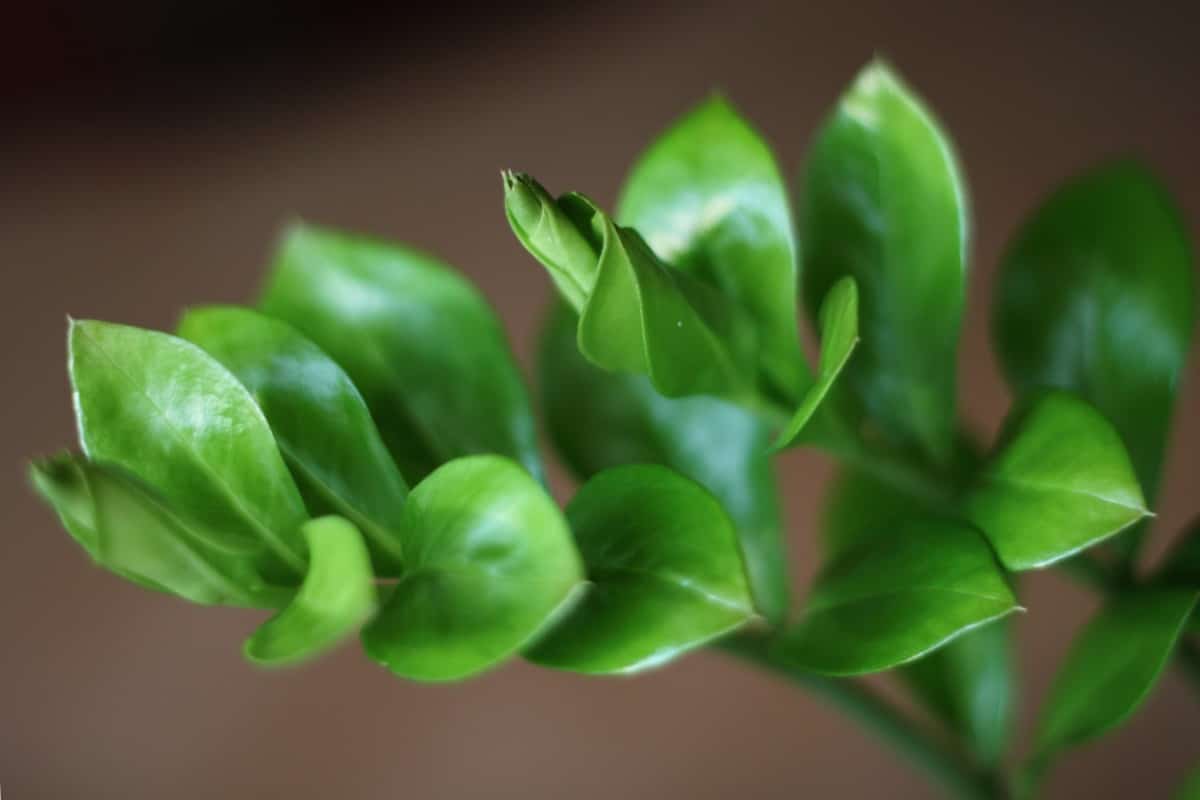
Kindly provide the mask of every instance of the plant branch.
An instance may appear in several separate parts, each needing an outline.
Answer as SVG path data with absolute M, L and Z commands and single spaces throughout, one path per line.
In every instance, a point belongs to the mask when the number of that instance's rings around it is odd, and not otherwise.
M 954 796 L 966 800 L 996 800 L 1007 796 L 1002 784 L 989 774 L 976 770 L 963 755 L 936 739 L 860 682 L 821 675 L 797 669 L 773 657 L 765 636 L 741 636 L 721 642 L 720 647 L 727 652 L 783 677 L 809 690 L 864 725 L 943 786 Z

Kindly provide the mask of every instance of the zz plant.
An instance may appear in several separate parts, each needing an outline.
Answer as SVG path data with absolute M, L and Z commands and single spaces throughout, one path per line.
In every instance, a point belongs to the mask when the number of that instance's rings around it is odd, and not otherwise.
M 1198 679 L 1196 598 L 1200 587 L 1200 526 L 1152 571 L 1139 561 L 1194 321 L 1192 257 L 1176 210 L 1158 182 L 1134 162 L 1109 163 L 1067 183 L 1030 217 L 1004 256 L 993 309 L 993 343 L 1015 399 L 1000 436 L 989 446 L 972 436 L 956 413 L 956 356 L 965 296 L 970 228 L 964 181 L 949 141 L 927 109 L 884 63 L 866 66 L 815 137 L 793 211 L 785 181 L 767 144 L 722 97 L 709 98 L 666 132 L 637 160 L 613 214 L 578 192 L 555 197 L 528 175 L 504 172 L 505 213 L 517 239 L 546 270 L 557 291 L 537 352 L 537 383 L 545 425 L 561 459 L 582 484 L 563 511 L 547 493 L 528 395 L 497 318 L 469 283 L 434 259 L 409 249 L 305 226 L 287 232 L 256 307 L 203 307 L 186 311 L 174 335 L 92 320 L 70 322 L 69 362 L 81 451 L 34 463 L 32 482 L 94 562 L 144 587 L 195 602 L 274 611 L 243 647 L 250 661 L 273 666 L 310 658 L 358 632 L 367 655 L 398 676 L 422 682 L 465 679 L 517 656 L 546 667 L 597 675 L 634 674 L 708 645 L 790 678 L 846 709 L 962 798 L 1029 796 L 1058 757 L 1132 715 L 1173 659 Z M 1028 741 L 1015 741 L 1013 651 L 1021 572 L 1053 565 L 1095 587 L 1104 603 L 1075 639 Z M 772 461 L 798 446 L 822 449 L 840 465 L 818 519 L 825 564 L 795 615 Z M 911 719 L 854 676 L 889 671 L 927 714 Z M 807 363 L 796 323 L 802 308 L 818 332 L 819 358 Z

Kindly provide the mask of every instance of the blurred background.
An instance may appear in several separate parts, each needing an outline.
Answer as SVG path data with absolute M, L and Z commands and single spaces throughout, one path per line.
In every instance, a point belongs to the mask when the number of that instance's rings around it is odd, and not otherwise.
M 707 652 L 635 680 L 584 679 L 516 663 L 464 685 L 426 688 L 393 680 L 350 647 L 307 667 L 268 675 L 243 663 L 238 645 L 260 614 L 193 607 L 152 595 L 94 569 L 24 485 L 23 461 L 74 443 L 64 363 L 65 314 L 169 328 L 187 303 L 251 300 L 278 230 L 295 217 L 408 242 L 438 254 L 475 279 L 496 305 L 526 366 L 549 284 L 511 237 L 502 214 L 500 168 L 528 169 L 554 189 L 580 188 L 609 206 L 630 162 L 649 138 L 716 86 L 724 90 L 771 140 L 790 176 L 796 173 L 812 131 L 863 62 L 882 52 L 920 90 L 953 134 L 970 180 L 976 222 L 970 310 L 961 354 L 963 407 L 980 431 L 992 432 L 1010 402 L 988 348 L 987 307 L 998 253 L 1025 213 L 1059 180 L 1105 156 L 1134 152 L 1159 169 L 1183 206 L 1193 238 L 1200 234 L 1200 56 L 1190 4 L 1057 2 L 896 3 L 847 0 L 837 3 L 543 3 L 388 5 L 257 0 L 118 0 L 102 4 L 16 4 L 0 13 L 0 342 L 4 368 L 0 457 L 0 786 L 6 798 L 725 798 L 921 798 L 933 793 L 922 778 L 813 697 Z M 1176 676 L 1172 674 L 1129 726 L 1066 759 L 1049 785 L 1052 797 L 1164 797 L 1200 754 L 1200 704 Z M 1034 575 L 1024 583 L 1022 731 L 1093 600 L 1055 575 Z M 1194 362 L 1184 388 L 1151 555 L 1157 557 L 1197 506 L 1195 477 L 1200 466 L 1200 377 Z M 816 454 L 792 453 L 781 465 L 798 582 L 807 584 L 816 565 L 811 526 L 828 464 Z

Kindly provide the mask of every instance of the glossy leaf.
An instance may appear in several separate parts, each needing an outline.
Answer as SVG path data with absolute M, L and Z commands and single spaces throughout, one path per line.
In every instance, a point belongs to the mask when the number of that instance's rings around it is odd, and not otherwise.
M 562 460 L 583 481 L 606 469 L 636 462 L 664 465 L 696 481 L 712 492 L 735 523 L 757 610 L 772 623 L 779 623 L 789 606 L 788 560 L 784 545 L 774 472 L 768 456 L 769 432 L 766 424 L 736 405 L 711 397 L 666 398 L 657 392 L 646 377 L 607 373 L 590 363 L 579 352 L 575 342 L 576 317 L 565 305 L 557 302 L 548 317 L 542 333 L 538 362 L 541 399 L 548 430 Z
M 818 576 L 802 619 L 783 634 L 776 646 L 776 656 L 793 666 L 825 674 L 848 675 L 880 671 L 903 664 L 930 652 L 969 631 L 1015 611 L 1018 607 L 1004 574 L 984 539 L 966 524 L 929 518 L 901 523 L 893 536 L 875 539 L 842 555 Z
M 1197 594 L 1194 590 L 1140 588 L 1116 597 L 1086 626 L 1074 643 L 1044 705 L 1035 741 L 1038 754 L 1042 757 L 1097 736 L 1121 722 L 1134 712 L 1148 696 L 1167 662 L 1185 623 L 1196 604 Z
M 532 660 L 545 665 L 587 673 L 627 673 L 661 665 L 685 652 L 736 629 L 754 617 L 754 610 L 733 524 L 716 499 L 701 486 L 662 466 L 632 465 L 604 471 L 583 486 L 567 508 L 567 517 L 584 561 L 589 583 L 581 601 L 528 653 Z
M 66 455 L 33 464 L 30 472 L 35 488 L 55 509 L 70 533 L 99 565 L 145 588 L 172 594 L 195 603 L 271 608 L 285 602 L 290 591 L 268 585 L 256 572 L 256 559 L 253 553 L 230 553 L 211 544 L 216 537 L 195 522 L 181 518 L 156 492 L 119 468 L 92 463 L 80 457 Z
M 881 429 L 895 447 L 916 448 L 936 464 L 945 463 L 952 454 L 955 408 L 955 366 L 965 288 L 968 213 L 963 179 L 948 140 L 930 113 L 886 65 L 876 60 L 861 72 L 819 133 L 809 155 L 802 192 L 803 291 L 811 318 L 818 319 L 818 304 L 844 275 L 856 279 L 860 296 L 862 342 L 842 381 L 861 414 Z
M 426 681 L 447 681 L 466 677 L 493 666 L 526 646 L 569 606 L 583 581 L 583 570 L 564 517 L 542 487 L 514 462 L 495 456 L 474 456 L 454 460 L 436 470 L 412 490 L 405 508 L 403 531 L 407 571 L 378 615 L 363 629 L 363 643 L 368 655 L 399 676 Z
M 1174 404 L 1194 324 L 1195 300 L 1192 254 L 1179 213 L 1161 183 L 1136 163 L 1116 162 L 1096 169 L 1065 184 L 1025 223 L 1003 259 L 994 307 L 993 342 L 1007 380 L 1022 394 L 1044 386 L 1072 390 L 1096 407 L 1120 432 L 1146 496 L 1155 499 Z
M 415 483 L 443 462 L 471 453 L 497 453 L 514 459 L 539 478 L 541 469 L 527 394 L 498 319 L 477 291 L 465 280 L 438 261 L 409 249 L 305 226 L 293 227 L 283 240 L 260 307 L 267 313 L 291 324 L 333 358 L 346 371 L 363 396 L 396 463 L 410 483 Z
M 742 368 L 739 354 L 753 353 L 752 328 L 736 322 L 737 308 L 696 279 L 663 263 L 635 230 L 619 226 L 582 194 L 567 194 L 555 200 L 542 186 L 525 174 L 505 173 L 506 209 L 511 227 L 520 242 L 547 268 L 568 303 L 579 313 L 578 347 L 590 361 L 610 372 L 647 375 L 662 394 L 673 397 L 703 393 L 743 399 L 753 396 L 753 368 Z
M 189 311 L 180 322 L 179 335 L 204 349 L 233 373 L 250 392 L 268 420 L 280 448 L 312 512 L 344 514 L 367 538 L 380 575 L 398 575 L 401 558 L 398 532 L 408 488 L 378 432 L 361 395 L 339 365 L 289 325 L 253 311 L 234 307 L 209 307 Z
M 1116 431 L 1094 408 L 1070 394 L 1050 391 L 1010 415 L 996 451 L 964 503 L 965 513 L 989 538 L 1006 568 L 1020 570 L 1046 566 L 1099 542 L 1143 518 L 1148 513 L 1129 458 Z
M 800 404 L 785 428 L 777 437 L 773 447 L 780 449 L 795 443 L 826 397 L 849 360 L 858 342 L 858 298 L 856 284 L 852 278 L 847 277 L 837 282 L 831 290 L 822 305 L 820 315 L 821 342 L 819 368 L 815 383 L 806 391 Z
M 70 326 L 70 370 L 81 446 L 91 459 L 121 466 L 163 494 L 168 503 L 222 537 L 226 546 L 250 550 L 265 544 L 294 579 L 303 571 L 303 547 L 297 528 L 308 518 L 299 493 L 283 461 L 265 418 L 245 388 L 220 364 L 191 343 L 163 333 L 96 321 L 77 321 Z
M 636 229 L 660 258 L 716 287 L 744 309 L 756 332 L 758 364 L 769 391 L 788 399 L 799 397 L 811 382 L 798 339 L 796 322 L 797 248 L 785 183 L 768 144 L 724 98 L 715 95 L 678 121 L 646 150 L 634 167 L 624 187 L 616 216 L 622 223 Z
M 310 658 L 334 646 L 361 626 L 374 611 L 376 596 L 370 556 L 362 536 L 354 526 L 342 518 L 329 516 L 309 521 L 301 527 L 310 552 L 308 570 L 299 589 L 286 607 L 260 627 L 244 644 L 246 658 L 265 666 L 277 666 Z

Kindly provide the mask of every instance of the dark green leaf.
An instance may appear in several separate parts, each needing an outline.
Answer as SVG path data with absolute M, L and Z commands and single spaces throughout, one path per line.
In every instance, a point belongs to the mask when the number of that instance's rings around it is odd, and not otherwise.
M 755 616 L 733 522 L 708 490 L 662 466 L 632 465 L 604 471 L 583 486 L 567 508 L 567 516 L 584 561 L 590 583 L 582 599 L 529 653 L 532 660 L 545 665 L 587 673 L 628 673 L 659 665 L 739 627 Z
M 1148 696 L 1168 660 L 1186 620 L 1195 606 L 1197 594 L 1194 590 L 1144 588 L 1125 593 L 1112 600 L 1084 629 L 1074 643 L 1045 703 L 1036 737 L 1036 751 L 1042 757 L 1092 738 L 1115 726 L 1132 714 Z
M 274 608 L 286 601 L 289 591 L 267 585 L 255 570 L 255 554 L 230 553 L 211 544 L 219 539 L 197 523 L 177 515 L 154 491 L 118 468 L 95 464 L 69 454 L 33 464 L 30 474 L 39 493 L 55 508 L 70 533 L 99 565 L 144 587 L 172 594 L 195 603 Z
M 716 287 L 745 310 L 756 331 L 758 368 L 767 383 L 766 390 L 786 399 L 799 397 L 811 382 L 798 339 L 796 320 L 796 244 L 785 184 L 768 145 L 724 98 L 714 96 L 677 122 L 648 148 L 635 166 L 623 190 L 617 216 L 622 223 L 636 229 L 660 258 Z
M 120 465 L 158 491 L 183 514 L 198 521 L 230 547 L 252 549 L 264 543 L 295 579 L 303 572 L 303 545 L 297 528 L 308 518 L 301 497 L 287 470 L 265 418 L 245 388 L 224 367 L 191 343 L 162 333 L 102 322 L 81 321 L 70 324 L 70 369 L 81 445 L 91 460 Z
M 1129 161 L 1106 165 L 1069 182 L 1046 202 L 1021 229 L 1002 264 L 994 310 L 993 342 L 1008 381 L 1020 394 L 1045 386 L 1069 389 L 1086 399 L 1114 424 L 1123 439 L 1147 499 L 1155 499 L 1173 409 L 1193 327 L 1195 302 L 1191 251 L 1180 215 L 1162 185 L 1143 168 Z
M 506 212 L 517 239 L 547 268 L 565 298 L 579 313 L 578 346 L 587 358 L 607 371 L 647 375 L 662 394 L 673 397 L 709 393 L 754 403 L 754 369 L 743 366 L 739 354 L 754 354 L 753 329 L 738 317 L 738 309 L 708 285 L 663 263 L 635 231 L 618 225 L 583 195 L 569 194 L 555 200 L 530 176 L 505 172 Z
M 819 575 L 802 619 L 783 634 L 776 645 L 778 657 L 799 668 L 827 674 L 849 675 L 886 670 L 917 658 L 982 625 L 1019 609 L 1012 592 L 987 543 L 975 530 L 961 523 L 931 518 L 901 523 L 893 536 L 876 538 L 845 553 Z
M 397 575 L 401 559 L 398 531 L 408 487 L 384 445 L 362 397 L 342 369 L 322 351 L 287 324 L 250 310 L 233 307 L 211 307 L 189 311 L 180 323 L 179 335 L 203 348 L 241 380 L 261 408 L 313 513 L 340 513 L 352 521 L 368 539 L 379 575 Z
M 489 668 L 524 647 L 569 607 L 583 581 L 583 570 L 568 527 L 559 509 L 538 483 L 512 461 L 494 456 L 474 456 L 454 460 L 436 470 L 412 490 L 405 508 L 403 531 L 407 571 L 377 617 L 363 629 L 363 644 L 369 655 L 397 675 L 422 681 L 444 681 L 463 678 Z
M 1078 398 L 1063 392 L 1049 392 L 1036 398 L 1009 416 L 997 450 L 964 502 L 965 513 L 988 536 L 1005 566 L 1014 571 L 1046 566 L 1093 545 L 1143 518 L 1148 513 L 1128 456 L 1116 431 L 1096 410 Z
M 808 388 L 798 408 L 785 428 L 778 436 L 773 447 L 779 449 L 789 446 L 799 438 L 847 363 L 858 342 L 858 297 L 855 281 L 848 277 L 838 281 L 830 291 L 822 305 L 820 315 L 821 344 L 820 359 L 816 382 Z
M 967 238 L 967 211 L 964 184 L 947 137 L 909 89 L 882 62 L 875 61 L 862 71 L 818 136 L 810 153 L 804 182 L 802 220 L 804 296 L 812 319 L 818 316 L 818 303 L 845 274 L 855 277 L 860 295 L 863 340 L 842 381 L 860 414 L 873 421 L 896 446 L 917 448 L 936 463 L 946 463 L 953 453 L 956 355 L 964 297 Z
M 449 459 L 473 453 L 495 453 L 514 458 L 539 478 L 541 470 L 528 398 L 499 321 L 475 288 L 440 262 L 409 249 L 304 226 L 291 229 L 284 239 L 260 307 L 267 313 L 290 323 L 328 354 L 346 371 L 365 399 L 384 440 L 405 477 L 413 484 Z
M 264 624 L 245 642 L 244 651 L 247 658 L 262 665 L 277 666 L 310 658 L 334 646 L 364 623 L 375 609 L 376 597 L 370 555 L 358 530 L 345 519 L 330 516 L 309 521 L 301 527 L 309 550 L 309 567 L 302 584 L 288 605 Z
M 1200 589 L 1200 518 L 1193 521 L 1189 527 L 1183 531 L 1167 555 L 1159 572 L 1160 579 L 1168 583 Z
M 702 484 L 716 496 L 736 525 L 757 609 L 769 622 L 778 623 L 789 608 L 789 584 L 774 473 L 767 454 L 770 433 L 763 422 L 739 407 L 712 397 L 667 398 L 657 393 L 646 377 L 607 373 L 591 364 L 579 352 L 575 342 L 576 317 L 560 302 L 549 315 L 542 334 L 539 358 L 539 382 L 546 423 L 558 452 L 575 475 L 584 481 L 606 468 L 632 463 L 652 463 L 666 466 Z

